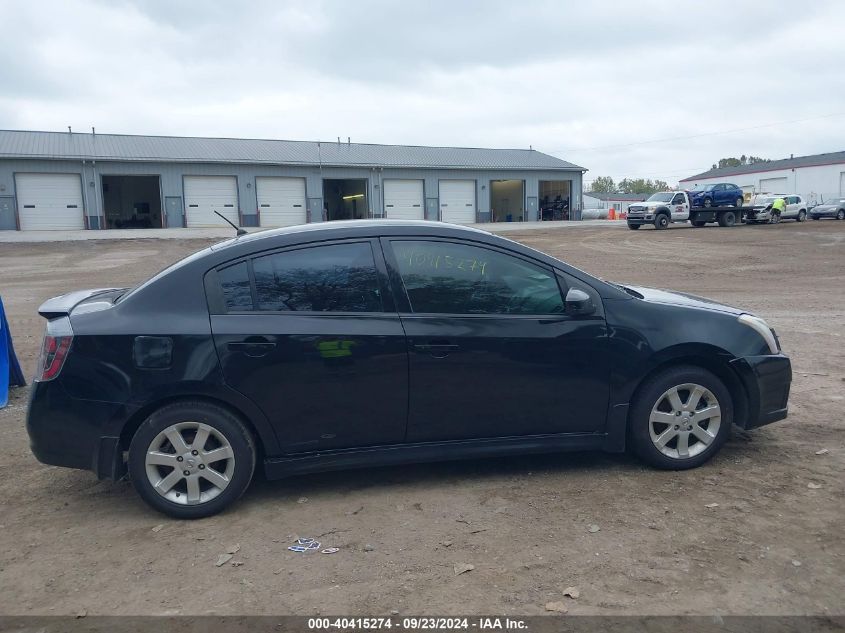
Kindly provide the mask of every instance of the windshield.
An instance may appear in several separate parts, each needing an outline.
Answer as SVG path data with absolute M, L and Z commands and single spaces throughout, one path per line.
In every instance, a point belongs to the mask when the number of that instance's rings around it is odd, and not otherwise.
M 675 194 L 671 192 L 659 192 L 661 193 L 656 193 L 650 196 L 647 200 L 648 201 L 669 202 Z
M 845 203 L 845 198 L 832 198 L 827 200 L 826 200 L 821 204 L 828 205 L 837 205 Z
M 710 184 L 706 185 L 696 185 L 693 189 L 693 191 L 708 191 L 712 190 L 715 186 L 716 185 Z

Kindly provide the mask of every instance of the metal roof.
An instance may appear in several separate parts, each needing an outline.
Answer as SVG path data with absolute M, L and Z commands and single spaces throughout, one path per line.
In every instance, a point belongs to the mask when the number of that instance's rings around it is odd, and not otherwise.
M 712 169 L 694 176 L 684 178 L 680 182 L 709 178 L 725 177 L 745 174 L 816 166 L 845 163 L 845 151 L 796 157 L 768 162 L 763 162 L 731 167 Z
M 158 136 L 0 130 L 0 158 L 33 159 L 63 159 L 119 161 L 228 163 L 331 166 L 419 168 L 586 170 L 581 167 L 535 150 L 438 147 L 281 140 Z

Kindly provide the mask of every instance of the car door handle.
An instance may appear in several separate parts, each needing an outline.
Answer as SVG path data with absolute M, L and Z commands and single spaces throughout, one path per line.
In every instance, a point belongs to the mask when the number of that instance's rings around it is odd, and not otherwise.
M 414 344 L 413 346 L 416 351 L 429 353 L 436 358 L 445 358 L 450 353 L 459 349 L 459 345 L 449 343 L 445 341 L 433 341 L 423 344 Z
M 253 357 L 261 357 L 267 355 L 270 351 L 276 347 L 276 343 L 263 339 L 251 340 L 235 342 L 230 342 L 227 346 L 230 351 L 243 353 L 248 356 Z

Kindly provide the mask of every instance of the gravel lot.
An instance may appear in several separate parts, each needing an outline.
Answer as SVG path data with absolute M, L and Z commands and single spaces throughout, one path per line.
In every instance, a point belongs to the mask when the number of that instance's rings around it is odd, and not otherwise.
M 257 481 L 237 506 L 223 515 L 195 522 L 174 522 L 147 509 L 126 482 L 98 482 L 92 473 L 42 466 L 30 455 L 24 425 L 27 389 L 14 390 L 10 407 L 0 411 L 0 614 L 321 614 L 457 613 L 542 614 L 548 602 L 564 601 L 570 614 L 843 614 L 845 590 L 845 485 L 845 340 L 845 221 L 752 227 L 626 231 L 596 228 L 511 232 L 507 235 L 560 257 L 592 273 L 615 280 L 688 291 L 754 310 L 772 323 L 793 360 L 795 372 L 789 420 L 748 433 L 737 432 L 717 458 L 698 470 L 676 473 L 648 470 L 631 457 L 588 453 L 413 466 L 319 475 L 274 482 Z M 45 298 L 76 288 L 134 284 L 175 260 L 206 245 L 208 241 L 154 239 L 0 245 L 0 290 L 26 375 L 32 375 L 44 324 L 34 311 Z M 285 550 L 296 536 L 311 536 L 341 550 L 333 555 L 300 555 Z M 217 568 L 218 555 L 235 550 L 232 561 Z M 581 590 L 577 600 L 562 595 L 570 585 Z M 475 569 L 456 576 L 455 565 L 472 564 Z

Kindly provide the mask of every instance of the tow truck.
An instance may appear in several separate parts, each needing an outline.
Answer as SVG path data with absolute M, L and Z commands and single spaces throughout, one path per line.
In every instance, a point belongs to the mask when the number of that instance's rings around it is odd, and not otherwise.
M 627 225 L 629 229 L 635 230 L 644 225 L 653 225 L 657 230 L 665 229 L 672 223 L 680 223 L 689 221 L 694 227 L 702 227 L 709 223 L 717 223 L 721 226 L 728 227 L 742 221 L 753 208 L 742 206 L 722 206 L 692 207 L 688 191 L 680 190 L 653 193 L 645 202 L 629 205 L 627 213 Z

